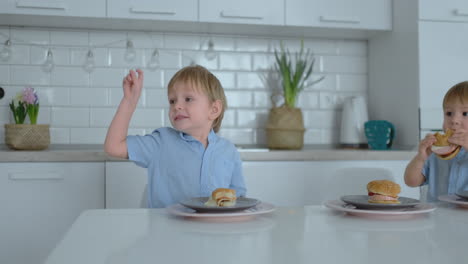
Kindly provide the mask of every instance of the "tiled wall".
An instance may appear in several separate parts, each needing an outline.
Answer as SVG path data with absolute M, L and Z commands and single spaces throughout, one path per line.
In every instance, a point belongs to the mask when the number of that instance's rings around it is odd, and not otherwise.
M 133 117 L 129 133 L 136 134 L 150 133 L 154 128 L 170 125 L 167 115 L 166 83 L 177 70 L 194 62 L 208 68 L 219 78 L 225 89 L 229 106 L 224 119 L 221 134 L 237 144 L 265 144 L 264 128 L 268 111 L 271 106 L 270 97 L 272 89 L 263 78 L 274 63 L 273 49 L 282 41 L 292 52 L 300 48 L 300 39 L 287 38 L 283 39 L 247 36 L 134 32 L 70 30 L 0 27 L 0 43 L 4 43 L 9 35 L 12 40 L 12 57 L 7 61 L 0 61 L 0 86 L 6 90 L 6 96 L 0 102 L 0 124 L 11 122 L 11 114 L 8 107 L 9 100 L 27 84 L 38 90 L 41 105 L 38 123 L 50 123 L 52 144 L 102 144 L 109 124 L 123 95 L 121 86 L 122 78 L 130 68 L 140 67 L 145 70 L 145 85 L 138 108 Z M 315 71 L 312 78 L 326 77 L 323 81 L 305 89 L 300 96 L 299 105 L 303 110 L 306 129 L 305 144 L 326 144 L 338 142 L 342 100 L 349 95 L 367 95 L 367 42 L 363 40 L 345 40 L 314 38 L 305 38 L 305 46 L 314 52 L 316 59 Z M 124 60 L 125 46 L 127 37 L 132 40 L 136 49 L 137 59 L 130 64 Z M 93 49 L 96 67 L 90 74 L 81 68 L 89 47 Z M 144 68 L 156 47 L 160 55 L 160 67 L 154 70 Z M 41 68 L 50 47 L 53 53 L 55 67 L 50 73 Z M 207 60 L 204 51 L 211 37 L 218 56 L 213 60 Z M 0 129 L 0 138 L 4 134 L 3 125 Z

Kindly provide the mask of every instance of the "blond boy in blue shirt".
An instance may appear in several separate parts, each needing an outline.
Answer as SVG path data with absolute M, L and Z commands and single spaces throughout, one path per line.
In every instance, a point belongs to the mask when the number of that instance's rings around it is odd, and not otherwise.
M 449 160 L 444 160 L 437 157 L 431 150 L 432 145 L 436 142 L 436 138 L 433 134 L 429 134 L 420 142 L 417 155 L 411 160 L 406 169 L 405 174 L 405 182 L 408 186 L 413 187 L 424 185 L 428 185 L 427 197 L 420 197 L 430 202 L 434 202 L 438 200 L 438 196 L 442 195 L 451 194 L 468 189 L 468 157 L 467 153 L 468 145 L 468 82 L 461 82 L 450 88 L 444 97 L 443 102 L 444 119 L 443 124 L 443 131 L 450 129 L 454 132 L 452 136 L 448 138 L 448 142 L 452 144 L 461 146 L 460 152 L 453 158 Z
M 124 96 L 109 128 L 105 142 L 105 152 L 112 156 L 130 159 L 140 166 L 148 169 L 148 206 L 153 208 L 164 207 L 193 197 L 210 196 L 213 190 L 220 187 L 235 189 L 238 196 L 245 196 L 246 192 L 239 153 L 233 144 L 217 135 L 220 128 L 227 102 L 223 89 L 218 79 L 202 66 L 188 66 L 177 72 L 170 81 L 168 85 L 169 116 L 172 128 L 166 127 L 158 129 L 145 136 L 126 136 L 132 115 L 136 108 L 143 85 L 144 74 L 142 70 L 130 71 L 123 81 Z

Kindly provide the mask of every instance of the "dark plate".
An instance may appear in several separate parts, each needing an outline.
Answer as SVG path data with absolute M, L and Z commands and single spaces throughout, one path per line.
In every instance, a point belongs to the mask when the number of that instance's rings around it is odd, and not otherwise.
M 353 205 L 357 208 L 362 209 L 375 209 L 379 210 L 398 209 L 406 208 L 415 206 L 421 203 L 416 199 L 404 197 L 399 197 L 400 204 L 388 204 L 372 203 L 368 202 L 368 195 L 348 195 L 346 196 L 342 196 L 341 199 L 345 203 Z
M 236 201 L 236 205 L 227 207 L 219 207 L 205 206 L 205 202 L 207 202 L 209 198 L 207 197 L 197 197 L 185 201 L 179 202 L 184 206 L 195 210 L 198 212 L 208 212 L 212 213 L 217 212 L 221 213 L 245 210 L 252 207 L 256 206 L 260 201 L 256 199 L 243 197 L 238 197 Z
M 455 193 L 456 195 L 456 196 L 466 199 L 468 199 L 468 191 L 459 191 Z

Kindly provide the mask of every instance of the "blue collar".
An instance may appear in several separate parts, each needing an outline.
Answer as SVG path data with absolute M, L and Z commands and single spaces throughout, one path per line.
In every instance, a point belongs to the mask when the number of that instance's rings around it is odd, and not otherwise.
M 191 135 L 181 131 L 178 131 L 181 138 L 186 141 L 198 141 L 198 140 L 191 136 Z M 211 129 L 207 140 L 208 140 L 208 144 L 214 143 L 218 138 L 218 135 L 213 131 L 215 130 Z

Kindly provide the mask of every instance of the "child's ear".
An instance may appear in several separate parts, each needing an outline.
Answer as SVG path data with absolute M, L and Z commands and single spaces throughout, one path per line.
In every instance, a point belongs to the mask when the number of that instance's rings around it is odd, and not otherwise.
M 217 118 L 221 114 L 223 106 L 222 105 L 221 100 L 215 100 L 212 104 L 210 116 L 213 120 Z

